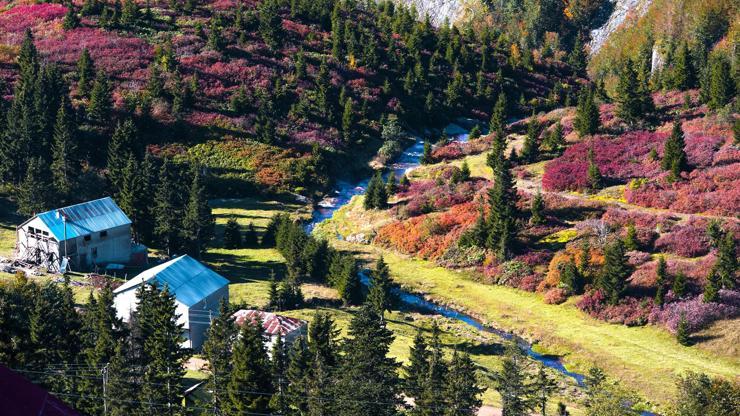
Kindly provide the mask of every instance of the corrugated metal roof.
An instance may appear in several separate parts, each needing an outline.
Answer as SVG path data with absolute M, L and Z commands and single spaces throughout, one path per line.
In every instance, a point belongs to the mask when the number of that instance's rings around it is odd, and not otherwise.
M 100 199 L 48 211 L 37 215 L 48 228 L 53 236 L 59 241 L 66 239 L 74 238 L 132 223 L 126 215 L 110 197 Z M 65 217 L 66 219 L 66 235 L 65 230 Z
M 279 334 L 283 336 L 296 330 L 298 330 L 307 323 L 302 320 L 259 310 L 251 310 L 242 309 L 233 314 L 236 324 L 242 326 L 246 321 L 253 323 L 259 319 L 262 323 L 265 333 L 272 336 Z
M 144 281 L 162 288 L 167 285 L 169 291 L 175 295 L 177 301 L 189 307 L 199 302 L 221 288 L 228 285 L 228 280 L 188 255 L 184 255 L 149 269 L 132 278 L 113 292 L 117 294 L 138 286 Z

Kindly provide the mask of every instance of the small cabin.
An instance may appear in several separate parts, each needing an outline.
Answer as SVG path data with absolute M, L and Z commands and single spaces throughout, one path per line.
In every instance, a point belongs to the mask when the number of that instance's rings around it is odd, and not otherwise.
M 261 322 L 264 332 L 266 349 L 270 353 L 278 337 L 281 337 L 284 347 L 288 349 L 298 337 L 306 335 L 307 327 L 307 322 L 299 319 L 264 311 L 248 309 L 242 309 L 235 312 L 232 316 L 239 327 L 246 323 L 253 324 L 257 322 Z
M 146 270 L 114 290 L 114 304 L 118 317 L 127 322 L 138 306 L 137 291 L 142 284 L 156 285 L 160 289 L 167 287 L 169 292 L 174 295 L 178 320 L 183 326 L 185 340 L 183 347 L 199 350 L 205 341 L 211 321 L 219 315 L 219 308 L 222 300 L 228 301 L 229 293 L 228 280 L 190 256 L 183 255 Z
M 35 215 L 17 227 L 16 260 L 31 265 L 45 268 L 50 272 L 64 272 L 68 270 L 87 270 L 111 264 L 129 264 L 133 248 L 131 232 L 131 221 L 110 196 L 99 199 L 48 211 Z

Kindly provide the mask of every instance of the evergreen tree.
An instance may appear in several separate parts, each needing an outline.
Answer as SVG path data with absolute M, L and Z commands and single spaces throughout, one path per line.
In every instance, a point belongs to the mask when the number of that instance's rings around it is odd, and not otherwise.
M 128 119 L 122 123 L 118 123 L 114 132 L 108 145 L 107 166 L 107 176 L 116 191 L 120 192 L 123 186 L 123 172 L 130 157 L 134 156 L 134 148 L 137 141 L 137 130 L 132 120 Z
M 687 290 L 687 281 L 685 274 L 680 272 L 675 275 L 672 287 L 673 294 L 678 298 L 682 298 L 686 294 Z
M 562 124 L 558 121 L 555 126 L 552 132 L 546 136 L 544 141 L 543 146 L 546 150 L 554 152 L 559 153 L 564 149 L 566 144 L 565 140 L 564 135 Z
M 603 290 L 607 298 L 609 304 L 616 305 L 623 294 L 626 287 L 626 280 L 629 276 L 631 272 L 625 253 L 624 245 L 622 241 L 618 239 L 606 246 L 604 254 L 604 264 L 598 284 L 598 287 Z
M 661 306 L 664 304 L 665 290 L 665 286 L 668 279 L 667 270 L 667 265 L 664 257 L 660 255 L 656 269 L 656 294 L 654 299 L 654 303 L 659 306 Z
M 74 121 L 72 120 L 71 113 L 68 103 L 65 98 L 62 102 L 57 113 L 52 146 L 52 159 L 51 168 L 53 179 L 54 188 L 63 201 L 68 202 L 72 200 L 72 194 L 75 187 L 79 169 L 79 164 L 76 159 L 77 151 L 77 140 Z
M 258 243 L 258 236 L 254 224 L 250 222 L 244 235 L 243 242 L 243 246 L 250 248 L 257 248 L 259 244 Z
M 396 182 L 396 178 L 395 171 L 392 170 L 389 175 L 386 181 L 386 193 L 389 197 L 390 196 L 394 195 L 397 191 L 398 185 Z
M 270 400 L 270 408 L 278 414 L 283 415 L 289 414 L 290 410 L 288 398 L 288 381 L 286 377 L 287 367 L 287 354 L 285 345 L 279 333 L 272 347 L 271 356 L 271 364 L 272 378 L 274 381 L 275 392 Z
M 709 273 L 707 277 L 707 282 L 704 289 L 703 299 L 703 303 L 718 302 L 719 298 L 719 292 L 720 280 L 717 272 L 714 267 Z
M 397 374 L 398 364 L 395 359 L 387 357 L 393 338 L 392 332 L 386 328 L 384 323 L 371 307 L 365 305 L 356 312 L 349 325 L 349 336 L 342 347 L 344 352 L 338 373 L 337 384 L 337 403 L 336 415 L 341 416 L 355 416 L 360 414 L 370 416 L 394 416 L 402 402 L 400 395 L 400 382 Z
M 125 26 L 133 26 L 137 23 L 139 16 L 139 10 L 137 5 L 134 0 L 124 0 L 121 15 L 121 24 Z
M 80 25 L 80 20 L 76 13 L 72 4 L 69 4 L 63 20 L 62 26 L 64 30 L 70 30 L 76 28 Z
M 139 165 L 133 155 L 129 153 L 129 158 L 124 169 L 121 173 L 121 188 L 117 195 L 117 200 L 120 207 L 132 221 L 133 233 L 136 241 L 140 241 L 143 229 L 146 225 L 144 222 L 148 214 L 148 204 L 151 202 L 144 198 L 144 185 Z
M 710 61 L 708 75 L 709 73 L 708 86 L 708 98 L 707 103 L 709 107 L 714 110 L 724 107 L 733 98 L 735 94 L 730 64 L 725 56 L 721 54 L 716 54 Z
M 482 403 L 480 396 L 484 390 L 477 384 L 475 375 L 476 371 L 475 365 L 467 353 L 459 353 L 454 350 L 449 366 L 445 383 L 444 392 L 446 407 L 444 414 L 446 416 L 475 416 Z
M 283 37 L 284 37 L 282 25 L 282 20 L 279 14 L 279 3 L 274 0 L 266 0 L 261 3 L 259 7 L 258 18 L 259 16 L 259 31 L 263 40 L 272 50 L 276 50 L 282 45 Z
M 178 234 L 179 215 L 176 202 L 176 192 L 172 178 L 172 174 L 168 159 L 165 158 L 159 172 L 159 183 L 157 187 L 155 195 L 153 212 L 154 216 L 154 235 L 161 247 L 166 249 L 167 253 L 169 254 L 177 250 L 180 245 Z
M 17 194 L 18 212 L 25 216 L 31 216 L 49 209 L 52 205 L 54 200 L 53 189 L 51 174 L 46 163 L 40 158 L 32 158 L 29 159 L 25 178 L 18 188 Z
M 386 186 L 383 182 L 380 170 L 371 178 L 371 179 L 366 190 L 365 197 L 363 204 L 365 209 L 386 209 L 388 196 L 386 189 Z
M 84 48 L 77 62 L 77 91 L 80 96 L 87 97 L 90 92 L 91 85 L 93 82 L 96 73 L 93 61 L 87 48 Z
M 353 101 L 351 99 L 347 99 L 344 105 L 343 113 L 342 118 L 342 131 L 344 138 L 345 142 L 350 142 L 352 134 L 354 119 Z
M 507 106 L 506 95 L 502 92 L 500 92 L 495 105 L 493 109 L 491 119 L 489 125 L 489 131 L 496 134 L 499 133 L 503 133 L 505 129 L 507 120 Z
M 308 403 L 309 387 L 311 368 L 311 355 L 307 348 L 305 338 L 302 335 L 293 342 L 288 358 L 288 366 L 286 372 L 286 377 L 288 381 L 288 393 L 287 397 L 291 408 L 296 414 L 303 415 L 308 414 Z
M 427 140 L 425 140 L 423 147 L 423 151 L 421 159 L 420 158 L 420 163 L 424 165 L 427 164 L 432 164 L 434 161 L 432 155 L 432 147 L 431 143 Z
M 570 261 L 563 264 L 560 276 L 561 285 L 562 284 L 567 287 L 572 294 L 582 294 L 585 284 L 585 279 L 578 269 L 574 261 Z
M 687 346 L 691 345 L 690 333 L 689 328 L 689 324 L 687 319 L 685 313 L 682 313 L 679 320 L 678 324 L 676 328 L 676 338 L 679 344 L 684 345 L 682 346 Z
M 224 228 L 224 235 L 223 237 L 224 247 L 228 249 L 234 249 L 242 247 L 242 238 L 239 224 L 233 216 L 227 222 Z
M 464 182 L 469 180 L 471 176 L 471 173 L 467 160 L 463 160 L 460 170 L 460 182 Z
M 532 200 L 530 209 L 531 215 L 530 222 L 533 224 L 541 224 L 545 222 L 544 213 L 545 206 L 544 204 L 544 200 L 539 190 Z
M 538 371 L 532 383 L 532 387 L 536 404 L 539 409 L 542 416 L 546 416 L 546 409 L 548 398 L 557 390 L 558 386 L 557 382 L 548 376 L 544 365 L 540 364 L 538 367 Z
M 489 228 L 486 244 L 487 248 L 494 250 L 501 259 L 507 258 L 513 249 L 516 233 L 516 219 L 517 211 L 516 207 L 517 195 L 514 180 L 509 169 L 508 161 L 503 157 L 503 138 L 500 133 L 489 157 L 489 163 L 492 167 L 494 172 L 494 185 L 488 192 L 488 198 L 490 209 L 488 222 Z
M 717 255 L 717 261 L 715 267 L 717 270 L 720 286 L 725 289 L 734 289 L 736 286 L 736 275 L 738 268 L 738 259 L 736 255 L 736 245 L 733 231 L 726 231 L 719 243 Z
M 98 70 L 90 95 L 90 98 L 87 111 L 88 117 L 91 121 L 102 124 L 108 121 L 113 107 L 111 94 L 111 90 L 107 76 L 103 70 Z
M 390 271 L 382 256 L 377 262 L 375 267 L 370 273 L 370 288 L 367 297 L 367 301 L 375 310 L 378 315 L 383 318 L 385 311 L 391 311 L 395 304 L 395 295 L 393 292 L 393 283 L 390 275 Z
M 136 238 L 146 244 L 153 242 L 154 218 L 155 217 L 153 208 L 155 189 L 157 182 L 157 174 L 153 156 L 147 152 L 139 167 L 139 173 L 141 180 L 141 188 L 138 200 L 141 202 L 139 209 L 142 215 L 138 222 L 135 226 Z
M 445 406 L 445 381 L 447 378 L 447 363 L 445 362 L 440 337 L 440 330 L 435 321 L 432 327 L 432 335 L 430 341 L 427 367 L 424 376 L 420 381 L 420 390 L 415 393 L 415 406 L 413 414 L 426 416 L 441 415 Z
M 600 119 L 599 107 L 594 100 L 594 91 L 590 88 L 586 88 L 581 90 L 578 101 L 576 116 L 574 123 L 574 126 L 580 137 L 594 134 L 598 131 Z
M 635 227 L 633 223 L 629 223 L 627 226 L 626 235 L 624 241 L 624 246 L 626 251 L 634 251 L 639 249 L 639 242 L 637 236 L 637 232 Z
M 593 149 L 589 149 L 588 157 L 589 163 L 587 173 L 587 179 L 589 190 L 594 191 L 598 190 L 602 185 L 602 178 L 600 170 L 598 166 L 595 161 L 595 157 L 593 151 Z
M 423 328 L 419 326 L 409 351 L 409 365 L 404 368 L 406 376 L 404 379 L 403 389 L 406 396 L 413 397 L 421 391 L 424 379 L 426 378 L 428 373 L 429 359 L 430 352 L 429 352 L 426 339 L 423 333 Z
M 696 81 L 695 78 L 694 69 L 691 60 L 691 55 L 688 47 L 688 43 L 684 41 L 676 54 L 672 73 L 673 77 L 673 87 L 680 90 L 686 90 L 694 87 Z
M 680 178 L 680 173 L 688 169 L 687 157 L 684 148 L 685 147 L 684 136 L 682 129 L 680 120 L 677 117 L 674 122 L 672 133 L 670 137 L 666 141 L 664 147 L 664 154 L 661 163 L 662 169 L 671 171 L 671 178 L 675 180 Z
M 631 60 L 627 59 L 620 71 L 617 89 L 617 115 L 629 125 L 633 125 L 643 117 L 641 97 L 639 95 L 639 85 L 636 74 L 633 68 L 633 64 Z
M 568 64 L 577 72 L 582 72 L 586 69 L 587 58 L 582 41 L 580 36 L 576 36 L 574 45 L 568 57 Z
M 200 169 L 194 165 L 193 170 L 188 202 L 184 208 L 182 223 L 182 236 L 188 252 L 199 259 L 207 244 L 212 239 L 214 231 L 214 221 L 208 201 L 205 194 L 205 189 L 201 182 L 201 178 Z
M 540 126 L 536 118 L 536 115 L 533 113 L 529 121 L 526 135 L 520 156 L 521 156 L 524 161 L 531 163 L 537 160 L 539 147 L 538 143 L 540 132 Z
M 507 345 L 505 354 L 502 360 L 502 367 L 500 371 L 494 373 L 492 378 L 495 384 L 495 388 L 501 396 L 502 400 L 503 416 L 526 416 L 533 408 L 532 404 L 529 398 L 529 387 L 525 370 L 525 363 L 526 357 L 514 340 Z
M 136 409 L 135 399 L 138 392 L 135 385 L 131 383 L 130 368 L 127 362 L 128 350 L 125 349 L 125 342 L 117 343 L 112 357 L 108 365 L 108 378 L 106 386 L 106 395 L 104 396 L 109 407 L 111 416 L 129 416 L 135 413 Z M 95 396 L 98 407 L 100 405 L 99 396 Z
M 240 416 L 250 412 L 255 413 L 269 413 L 270 396 L 263 393 L 270 393 L 274 392 L 270 368 L 270 361 L 264 345 L 264 339 L 262 322 L 244 322 L 233 346 L 231 370 L 227 384 L 226 395 L 224 402 L 223 414 L 227 416 Z
M 208 390 L 211 392 L 211 403 L 215 413 L 222 409 L 228 399 L 226 394 L 227 388 L 227 384 L 231 370 L 231 362 L 232 348 L 236 342 L 238 331 L 226 300 L 222 300 L 220 305 L 218 314 L 210 320 L 210 325 L 208 329 L 208 335 L 203 345 L 203 353 L 208 361 L 209 371 L 207 385 Z
M 149 71 L 146 88 L 146 92 L 150 98 L 154 99 L 162 97 L 164 90 L 164 82 L 162 78 L 159 66 L 156 62 L 152 62 L 149 67 Z

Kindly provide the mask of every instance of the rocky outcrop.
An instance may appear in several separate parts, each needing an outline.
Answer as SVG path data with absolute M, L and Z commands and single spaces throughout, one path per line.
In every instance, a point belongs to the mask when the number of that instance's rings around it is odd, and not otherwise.
M 435 26 L 439 26 L 447 19 L 452 23 L 458 23 L 473 16 L 474 14 L 482 12 L 487 8 L 483 0 L 395 0 L 398 2 L 410 6 L 415 6 L 420 16 L 429 15 L 432 22 Z
M 609 0 L 615 3 L 613 11 L 606 23 L 599 28 L 591 31 L 591 41 L 589 45 L 591 54 L 595 55 L 607 41 L 610 35 L 616 31 L 625 21 L 629 17 L 634 17 L 638 18 L 644 15 L 652 3 L 652 0 Z

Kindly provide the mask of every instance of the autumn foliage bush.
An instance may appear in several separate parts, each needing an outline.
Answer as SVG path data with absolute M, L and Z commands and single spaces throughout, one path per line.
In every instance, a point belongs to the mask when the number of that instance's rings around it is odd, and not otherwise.
M 632 326 L 645 325 L 648 321 L 649 316 L 652 309 L 652 299 L 640 299 L 633 297 L 626 297 L 620 300 L 618 304 L 614 305 L 608 305 L 605 294 L 600 290 L 594 290 L 584 294 L 577 303 L 577 307 L 595 318 L 612 323 L 617 323 Z
M 662 307 L 654 306 L 649 315 L 649 323 L 663 325 L 674 333 L 682 316 L 685 316 L 688 322 L 690 332 L 699 330 L 718 320 L 735 318 L 740 316 L 740 291 L 734 290 L 719 290 L 719 302 L 704 303 L 701 294 L 687 299 L 676 299 L 670 291 L 666 297 L 666 302 Z

